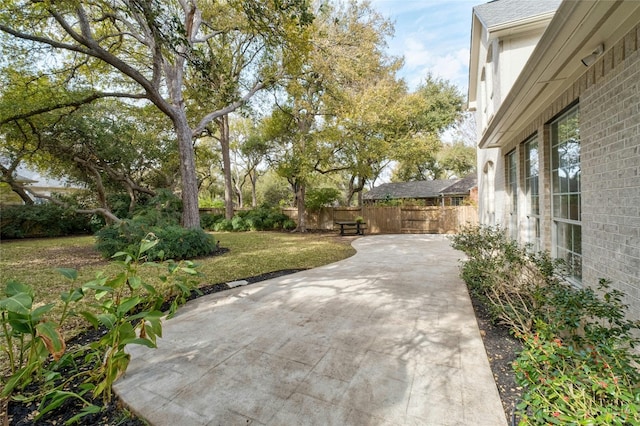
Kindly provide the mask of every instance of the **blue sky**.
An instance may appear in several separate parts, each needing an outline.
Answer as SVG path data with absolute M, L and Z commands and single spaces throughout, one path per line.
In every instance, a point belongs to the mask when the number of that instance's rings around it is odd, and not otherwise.
M 466 97 L 468 84 L 468 68 L 472 7 L 489 0 L 371 0 L 372 6 L 386 17 L 395 23 L 395 37 L 389 40 L 389 51 L 392 55 L 405 57 L 405 64 L 400 74 L 413 90 L 424 79 L 428 72 L 448 80 L 459 87 Z

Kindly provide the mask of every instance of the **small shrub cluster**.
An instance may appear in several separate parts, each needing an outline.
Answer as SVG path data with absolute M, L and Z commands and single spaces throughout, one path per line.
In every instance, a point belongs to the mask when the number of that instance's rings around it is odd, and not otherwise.
M 201 215 L 201 226 L 205 229 L 220 232 L 227 232 L 234 231 L 238 232 L 247 231 L 259 231 L 289 229 L 295 229 L 295 222 L 276 208 L 271 208 L 264 206 L 251 210 L 239 212 L 230 220 L 225 219 L 223 215 L 205 214 Z
M 132 220 L 125 220 L 119 223 L 105 227 L 96 233 L 96 248 L 105 258 L 109 258 L 120 252 L 133 250 L 139 241 L 149 235 L 159 240 L 158 244 L 146 252 L 146 260 L 153 261 L 167 259 L 183 260 L 213 254 L 217 248 L 215 238 L 201 229 L 186 229 L 178 225 L 160 226 L 149 226 L 143 222 Z
M 578 288 L 563 279 L 563 265 L 551 259 L 548 253 L 533 253 L 508 239 L 504 231 L 493 227 L 470 227 L 452 238 L 454 248 L 464 251 L 469 258 L 461 266 L 461 274 L 472 292 L 484 302 L 498 321 L 508 325 L 516 336 L 523 340 L 524 348 L 514 365 L 517 381 L 524 389 L 522 402 L 517 408 L 521 425 L 554 424 L 593 424 L 622 425 L 640 424 L 640 356 L 633 349 L 640 342 L 637 337 L 640 322 L 625 319 L 627 306 L 622 302 L 624 294 L 611 288 L 608 281 L 602 279 L 597 289 Z
M 10 375 L 2 384 L 0 398 L 10 397 L 15 400 L 24 402 L 39 401 L 37 415 L 33 420 L 37 422 L 50 411 L 55 410 L 68 400 L 79 401 L 84 408 L 68 422 L 73 424 L 85 416 L 97 413 L 111 400 L 112 385 L 126 370 L 131 356 L 124 349 L 129 343 L 155 348 L 157 339 L 162 335 L 162 309 L 166 301 L 170 302 L 169 315 L 173 315 L 177 309 L 196 288 L 197 282 L 191 278 L 198 274 L 192 262 L 176 263 L 172 261 L 154 266 L 167 268 L 158 274 L 161 284 L 152 285 L 140 274 L 139 266 L 146 253 L 158 244 L 158 240 L 143 240 L 133 252 L 117 254 L 119 270 L 111 276 L 99 271 L 94 280 L 77 286 L 77 271 L 70 269 L 58 269 L 61 273 L 72 281 L 69 290 L 61 294 L 62 314 L 54 319 L 52 312 L 55 304 L 38 304 L 32 288 L 15 281 L 8 282 L 0 299 L 0 350 L 8 355 Z M 101 338 L 90 345 L 68 350 L 61 332 L 63 324 L 72 315 L 82 315 L 93 327 L 105 329 Z M 76 303 L 86 297 L 92 298 L 94 311 L 75 312 Z M 34 382 L 38 384 L 36 393 L 27 391 L 27 385 Z M 82 364 L 90 368 L 78 368 Z
M 161 260 L 169 258 L 177 260 L 188 259 L 212 254 L 217 248 L 215 238 L 200 229 L 185 229 L 179 225 L 182 206 L 180 200 L 172 194 L 163 192 L 153 199 L 146 208 L 139 210 L 134 217 L 103 228 L 96 233 L 96 248 L 105 258 L 109 258 L 120 252 L 129 252 L 134 251 L 140 241 L 152 234 L 158 243 L 145 252 L 146 260 Z
M 0 222 L 0 238 L 6 239 L 40 237 L 52 237 L 82 234 L 88 234 L 92 232 L 91 217 L 87 215 L 80 215 L 55 204 L 45 203 L 46 204 L 6 206 L 2 207 L 2 216 Z

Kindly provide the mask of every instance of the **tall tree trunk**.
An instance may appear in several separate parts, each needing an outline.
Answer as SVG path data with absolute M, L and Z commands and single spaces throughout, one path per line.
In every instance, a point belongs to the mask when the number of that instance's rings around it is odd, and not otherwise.
M 297 204 L 297 211 L 298 225 L 296 229 L 299 232 L 303 233 L 307 232 L 306 226 L 305 215 L 305 201 L 306 185 L 303 183 L 299 183 L 297 186 L 296 200 Z
M 242 187 L 238 182 L 240 181 L 236 180 L 235 187 L 235 193 L 237 197 L 238 205 L 238 206 L 241 210 L 244 206 L 244 200 L 242 191 Z
M 178 144 L 180 159 L 180 168 L 182 183 L 182 194 L 181 194 L 183 205 L 182 222 L 182 226 L 186 228 L 200 228 L 200 219 L 198 203 L 198 187 L 195 163 L 195 156 L 193 146 L 192 132 L 188 124 L 184 111 L 180 114 L 175 114 L 173 118 L 174 125 L 178 139 Z
M 216 119 L 220 134 L 220 139 L 223 163 L 224 181 L 225 192 L 224 196 L 225 200 L 225 219 L 232 219 L 234 215 L 233 186 L 231 170 L 230 149 L 228 115 L 224 115 Z
M 252 205 L 253 209 L 257 207 L 257 194 L 256 190 L 257 182 L 257 171 L 255 170 L 249 174 L 251 185 Z

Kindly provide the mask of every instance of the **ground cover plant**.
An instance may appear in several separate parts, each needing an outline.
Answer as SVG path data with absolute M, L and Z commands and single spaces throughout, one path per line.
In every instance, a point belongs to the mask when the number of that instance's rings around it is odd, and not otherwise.
M 160 266 L 138 262 L 157 242 L 150 240 L 140 245 L 137 253 L 118 255 L 119 263 L 108 263 L 91 250 L 93 240 L 87 237 L 50 240 L 22 240 L 2 244 L 3 255 L 0 264 L 3 280 L 2 311 L 5 325 L 19 331 L 10 333 L 5 329 L 3 338 L 22 356 L 2 361 L 3 392 L 19 400 L 11 403 L 31 404 L 31 399 L 39 399 L 37 411 L 31 414 L 44 417 L 26 419 L 46 424 L 47 418 L 63 408 L 76 407 L 75 415 L 103 424 L 108 424 L 100 416 L 105 407 L 113 407 L 110 385 L 129 363 L 123 346 L 134 343 L 152 346 L 161 332 L 160 312 L 175 309 L 179 304 L 162 304 L 168 300 L 184 301 L 193 288 L 207 288 L 214 282 L 223 282 L 288 269 L 304 269 L 332 262 L 353 254 L 354 250 L 344 241 L 337 241 L 333 236 L 251 232 L 239 234 L 220 234 L 219 238 L 228 250 L 217 256 L 198 259 L 199 265 L 188 263 L 167 263 Z M 78 313 L 90 323 L 101 328 L 95 339 L 85 343 L 73 355 L 63 348 L 66 336 L 81 335 L 88 323 L 80 321 L 74 312 Z M 169 283 L 163 292 L 156 291 L 159 282 Z M 89 382 L 76 379 L 87 376 L 93 377 Z M 51 273 L 55 264 L 65 267 Z M 62 293 L 62 303 L 56 303 Z
M 224 231 L 234 231 L 238 232 L 247 231 L 291 230 L 296 227 L 295 222 L 286 215 L 281 212 L 279 208 L 275 208 L 266 206 L 262 206 L 257 208 L 249 210 L 237 212 L 235 216 L 231 219 L 227 219 L 221 214 L 205 214 L 201 215 L 201 225 L 204 229 L 217 232 Z
M 638 343 L 637 332 L 640 328 L 640 322 L 626 319 L 626 306 L 623 302 L 624 296 L 621 292 L 610 288 L 610 283 L 603 278 L 596 289 L 576 287 L 564 279 L 562 263 L 552 260 L 548 253 L 534 253 L 508 239 L 504 230 L 492 227 L 470 227 L 452 238 L 454 248 L 464 251 L 468 257 L 461 266 L 461 275 L 468 285 L 471 293 L 483 301 L 495 321 L 506 324 L 525 346 L 513 366 L 518 384 L 523 388 L 522 402 L 518 405 L 516 415 L 521 425 L 540 424 L 590 424 L 625 425 L 640 424 L 640 358 L 634 350 Z

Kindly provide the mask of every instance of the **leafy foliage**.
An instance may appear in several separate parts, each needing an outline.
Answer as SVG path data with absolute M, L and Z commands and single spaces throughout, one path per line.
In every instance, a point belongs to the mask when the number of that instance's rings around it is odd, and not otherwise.
M 0 238 L 49 237 L 91 233 L 92 229 L 90 216 L 78 214 L 51 203 L 29 205 L 3 206 L 0 222 Z
M 198 228 L 185 229 L 178 225 L 150 226 L 143 222 L 132 220 L 125 220 L 120 223 L 108 226 L 96 233 L 96 249 L 106 258 L 113 257 L 117 252 L 131 251 L 141 239 L 149 235 L 158 240 L 158 244 L 146 252 L 146 259 L 152 261 L 170 258 L 178 260 L 195 258 L 212 254 L 216 249 L 216 242 L 213 236 Z
M 12 375 L 6 382 L 0 396 L 9 396 L 22 401 L 41 400 L 36 421 L 50 411 L 58 408 L 68 399 L 79 399 L 85 406 L 73 419 L 99 412 L 101 408 L 85 399 L 89 391 L 95 399 L 101 397 L 106 404 L 111 398 L 111 385 L 125 371 L 129 361 L 129 354 L 124 351 L 127 344 L 139 344 L 154 348 L 162 334 L 161 311 L 166 301 L 171 302 L 168 310 L 170 317 L 196 287 L 195 281 L 189 278 L 198 274 L 192 262 L 177 263 L 170 261 L 165 263 L 167 273 L 159 273 L 161 285 L 152 286 L 139 274 L 139 265 L 145 258 L 145 253 L 158 244 L 158 240 L 145 239 L 138 246 L 136 252 L 116 254 L 121 271 L 109 276 L 100 271 L 93 280 L 61 294 L 60 298 L 64 306 L 61 317 L 56 321 L 46 317 L 55 305 L 51 304 L 35 307 L 33 289 L 13 280 L 6 285 L 4 298 L 0 300 L 2 350 L 9 356 Z M 92 295 L 94 299 L 93 310 L 78 312 L 96 328 L 101 327 L 105 330 L 101 338 L 87 347 L 82 347 L 67 353 L 65 342 L 60 330 L 63 323 L 74 311 L 71 306 L 82 299 Z M 15 394 L 24 391 L 25 386 L 35 380 L 41 382 L 41 394 Z M 58 269 L 61 273 L 75 283 L 78 275 L 74 269 Z M 92 367 L 88 370 L 78 370 L 76 360 L 80 357 Z M 83 381 L 79 387 L 69 390 L 69 383 L 81 377 Z
M 503 229 L 491 227 L 470 227 L 452 238 L 454 248 L 464 251 L 468 257 L 461 267 L 461 274 L 472 292 L 479 295 L 493 313 L 495 318 L 508 325 L 514 333 L 524 341 L 525 347 L 514 364 L 518 383 L 524 387 L 523 402 L 517 406 L 521 425 L 554 424 L 604 424 L 619 425 L 638 424 L 640 420 L 640 356 L 633 349 L 640 341 L 637 337 L 640 321 L 631 321 L 625 318 L 627 306 L 622 302 L 624 296 L 622 292 L 610 289 L 610 283 L 602 278 L 597 289 L 577 288 L 562 279 L 563 264 L 551 259 L 548 253 L 533 253 L 507 238 Z
M 262 231 L 286 229 L 291 229 L 295 228 L 295 222 L 277 208 L 271 208 L 263 206 L 258 208 L 250 210 L 238 212 L 232 219 L 226 219 L 221 215 L 203 215 L 204 220 L 201 219 L 204 228 L 220 232 L 233 231 Z
M 322 207 L 329 206 L 333 204 L 339 200 L 341 195 L 339 190 L 335 188 L 331 188 L 323 187 L 325 188 L 312 189 L 308 190 L 306 194 L 305 202 L 305 206 L 308 210 L 315 211 L 319 210 Z

